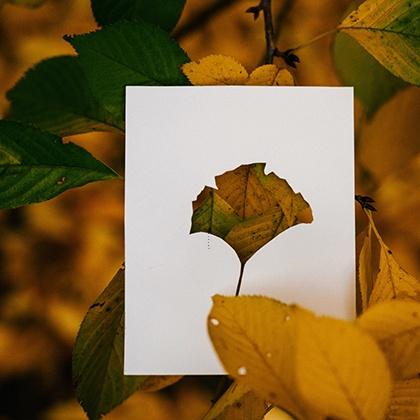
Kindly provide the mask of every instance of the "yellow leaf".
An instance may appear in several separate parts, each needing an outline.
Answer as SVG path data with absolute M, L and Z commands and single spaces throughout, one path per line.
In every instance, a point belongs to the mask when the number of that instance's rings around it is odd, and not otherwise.
M 294 86 L 294 79 L 291 73 L 286 69 L 281 69 L 276 65 L 272 64 L 260 66 L 252 72 L 250 76 L 245 68 L 232 57 L 220 55 L 210 55 L 196 62 L 191 62 L 182 66 L 182 70 L 192 84 L 197 86 L 226 85 L 256 85 L 263 86 L 267 85 L 280 86 Z
M 382 419 L 385 413 L 391 392 L 391 378 L 385 357 L 373 339 L 369 335 L 352 323 L 325 317 L 319 318 L 304 309 L 294 306 L 288 306 L 269 298 L 253 296 L 233 297 L 215 296 L 208 323 L 209 334 L 216 350 L 227 372 L 240 383 L 250 387 L 263 398 L 287 410 L 298 418 L 315 419 L 329 417 L 351 419 Z
M 391 400 L 386 418 L 388 420 L 418 420 L 420 417 L 420 379 L 418 378 L 404 381 L 397 381 L 394 385 Z
M 362 3 L 360 7 L 345 18 L 338 28 L 352 36 L 356 40 L 387 69 L 397 76 L 413 84 L 420 85 L 420 26 L 417 21 L 420 11 L 420 0 L 368 0 Z
M 263 246 L 287 229 L 299 223 L 311 223 L 313 219 L 309 204 L 305 201 L 300 193 L 295 193 L 286 181 L 273 173 L 267 175 L 264 173 L 265 163 L 256 163 L 254 164 L 244 165 L 215 177 L 218 190 L 206 186 L 193 203 L 193 211 L 191 233 L 200 232 L 208 232 L 225 240 L 235 251 L 243 264 Z
M 396 300 L 382 303 L 374 306 L 361 315 L 357 321 L 358 325 L 372 335 L 380 346 L 387 358 L 395 377 L 402 379 L 407 379 L 412 378 L 420 374 L 420 303 L 409 301 L 398 301 Z
M 210 55 L 196 62 L 191 62 L 182 66 L 182 70 L 193 85 L 244 85 L 248 78 L 248 72 L 241 64 L 231 57 L 219 55 Z
M 364 309 L 377 303 L 388 300 L 397 299 L 420 299 L 420 282 L 401 268 L 395 259 L 391 251 L 383 241 L 374 223 L 371 212 L 367 211 L 366 213 L 369 219 L 369 223 L 368 232 L 366 237 L 360 255 L 359 264 L 359 281 L 363 305 Z
M 202 420 L 261 420 L 269 409 L 269 405 L 261 398 L 255 395 L 255 393 L 248 388 L 241 384 L 233 383 L 217 402 L 212 407 Z
M 298 318 L 298 334 L 296 342 L 296 370 L 297 386 L 304 400 L 325 418 L 360 419 L 378 420 L 383 418 L 388 405 L 391 389 L 391 376 L 385 357 L 373 339 L 352 323 L 327 317 L 316 317 L 312 314 L 295 308 L 293 315 Z
M 264 86 L 264 85 L 271 86 L 294 86 L 294 79 L 292 74 L 286 69 L 281 69 L 277 66 L 273 64 L 268 64 L 259 67 L 254 70 L 249 77 L 247 81 L 247 85 Z
M 213 306 L 208 319 L 208 330 L 215 349 L 227 372 L 240 384 L 249 387 L 264 399 L 285 409 L 298 418 L 310 418 L 297 393 L 294 377 L 294 367 L 295 349 L 293 344 L 295 335 L 295 321 L 290 319 L 291 309 L 287 306 L 273 299 L 253 296 L 245 296 L 236 298 L 219 296 L 213 297 Z

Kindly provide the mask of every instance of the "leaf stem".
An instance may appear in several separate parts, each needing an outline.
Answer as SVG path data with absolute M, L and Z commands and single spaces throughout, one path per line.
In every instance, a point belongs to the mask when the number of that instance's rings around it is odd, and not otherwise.
M 311 45 L 321 39 L 340 30 L 341 28 L 338 27 L 320 34 L 310 40 L 295 47 L 288 50 L 294 52 Z
M 272 17 L 271 0 L 261 0 L 259 7 L 262 9 L 264 17 L 264 23 L 266 43 L 266 53 L 265 64 L 272 64 L 275 54 L 276 49 L 274 35 L 273 21 Z
M 237 296 L 239 295 L 242 282 L 243 275 L 244 271 L 245 263 L 242 263 L 241 261 L 240 273 L 238 282 L 235 294 L 235 296 Z

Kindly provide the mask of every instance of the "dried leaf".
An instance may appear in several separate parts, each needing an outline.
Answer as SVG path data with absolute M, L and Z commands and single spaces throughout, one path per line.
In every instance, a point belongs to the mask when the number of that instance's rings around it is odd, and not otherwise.
M 386 418 L 388 420 L 418 420 L 420 417 L 420 378 L 417 378 L 409 380 L 395 382 L 388 411 Z
M 364 309 L 376 303 L 393 299 L 420 299 L 420 282 L 401 268 L 395 259 L 391 251 L 383 241 L 374 223 L 371 212 L 366 211 L 369 221 L 368 231 L 360 254 L 359 265 L 359 280 L 362 299 Z
M 373 339 L 354 324 L 326 317 L 317 317 L 308 311 L 295 306 L 288 306 L 269 298 L 253 296 L 233 297 L 215 296 L 208 322 L 209 333 L 214 346 L 226 370 L 239 383 L 248 386 L 262 397 L 290 412 L 297 418 L 316 419 L 329 417 L 351 419 L 382 419 L 386 411 L 391 391 L 391 376 L 385 357 Z
M 413 84 L 420 85 L 420 56 L 418 52 L 420 48 L 420 26 L 417 21 L 420 11 L 420 0 L 367 0 L 356 10 L 349 14 L 337 28 L 351 35 L 355 39 L 389 71 L 399 77 Z
M 359 326 L 368 332 L 373 336 L 380 346 L 387 358 L 395 377 L 401 379 L 409 379 L 415 377 L 420 374 L 420 303 L 408 301 L 390 301 L 376 305 L 369 309 L 358 318 L 357 322 Z
M 202 420 L 262 420 L 268 410 L 268 406 L 266 402 L 247 387 L 241 384 L 233 383 L 217 402 L 212 407 Z
M 258 250 L 285 230 L 299 223 L 311 223 L 313 219 L 311 209 L 300 193 L 295 193 L 286 181 L 273 173 L 267 175 L 264 173 L 265 163 L 255 163 L 247 165 L 242 165 L 235 169 L 215 177 L 218 189 L 205 187 L 193 203 L 193 211 L 191 233 L 200 232 L 207 232 L 224 239 L 236 252 L 242 264 L 254 255 Z
M 246 69 L 232 57 L 220 55 L 210 55 L 196 62 L 191 62 L 183 65 L 182 70 L 189 80 L 194 85 L 261 85 L 290 86 L 294 85 L 294 80 L 292 74 L 286 69 L 282 69 L 273 64 L 261 66 L 256 69 L 249 76 Z

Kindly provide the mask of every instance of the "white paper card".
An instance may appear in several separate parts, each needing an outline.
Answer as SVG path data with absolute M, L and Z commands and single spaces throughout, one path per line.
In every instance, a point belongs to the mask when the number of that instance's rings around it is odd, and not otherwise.
M 207 336 L 206 320 L 214 293 L 234 295 L 239 273 L 240 263 L 234 251 L 219 238 L 203 233 L 190 234 L 192 203 L 205 185 L 216 187 L 214 177 L 243 164 L 266 162 L 266 173 L 273 172 L 288 182 L 295 192 L 300 192 L 311 205 L 314 217 L 312 224 L 300 224 L 285 231 L 258 251 L 246 264 L 241 294 L 264 294 L 289 303 L 294 302 L 320 313 L 351 319 L 355 312 L 355 269 L 353 95 L 353 88 L 283 87 L 126 87 L 126 193 L 125 239 L 126 243 L 125 340 L 125 374 L 149 375 L 183 374 L 219 374 L 224 372 Z

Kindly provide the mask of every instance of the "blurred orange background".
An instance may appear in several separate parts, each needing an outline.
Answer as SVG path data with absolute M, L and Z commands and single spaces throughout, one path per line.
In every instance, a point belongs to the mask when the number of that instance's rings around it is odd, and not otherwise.
M 79 325 L 90 304 L 111 279 L 123 260 L 123 182 L 109 181 L 69 191 L 52 201 L 0 213 L 0 419 L 29 419 L 74 420 L 86 418 L 74 397 L 71 381 L 71 351 Z M 418 140 L 418 117 L 420 113 L 419 88 L 409 87 L 399 92 L 375 114 L 372 120 L 366 121 L 359 103 L 355 107 L 357 158 L 356 192 L 373 196 L 377 202 L 376 220 L 385 240 L 402 266 L 413 275 L 420 277 L 420 231 L 417 226 L 420 209 L 420 144 Z M 66 34 L 76 34 L 96 30 L 96 26 L 88 0 L 47 0 L 38 8 L 19 7 L 0 1 L 0 112 L 4 115 L 9 107 L 4 93 L 33 65 L 42 59 L 57 55 L 74 54 L 72 47 L 61 38 Z M 262 18 L 256 22 L 244 11 L 258 1 L 188 0 L 180 22 L 175 30 L 175 35 L 192 60 L 214 53 L 234 56 L 250 70 L 260 64 L 266 53 Z M 215 387 L 215 378 L 186 378 L 168 389 L 155 394 L 137 393 L 108 417 L 111 419 L 199 419 L 208 409 Z M 351 0 L 273 0 L 274 18 L 280 25 L 278 44 L 281 50 L 292 47 L 336 26 L 349 6 Z M 299 51 L 301 62 L 294 74 L 299 85 L 340 86 L 332 61 L 331 36 Z M 112 134 L 95 133 L 71 138 L 122 174 L 124 169 L 124 138 Z M 193 25 L 201 11 L 211 8 L 216 3 L 220 4 L 208 18 Z M 358 209 L 357 225 L 359 233 L 367 223 Z

